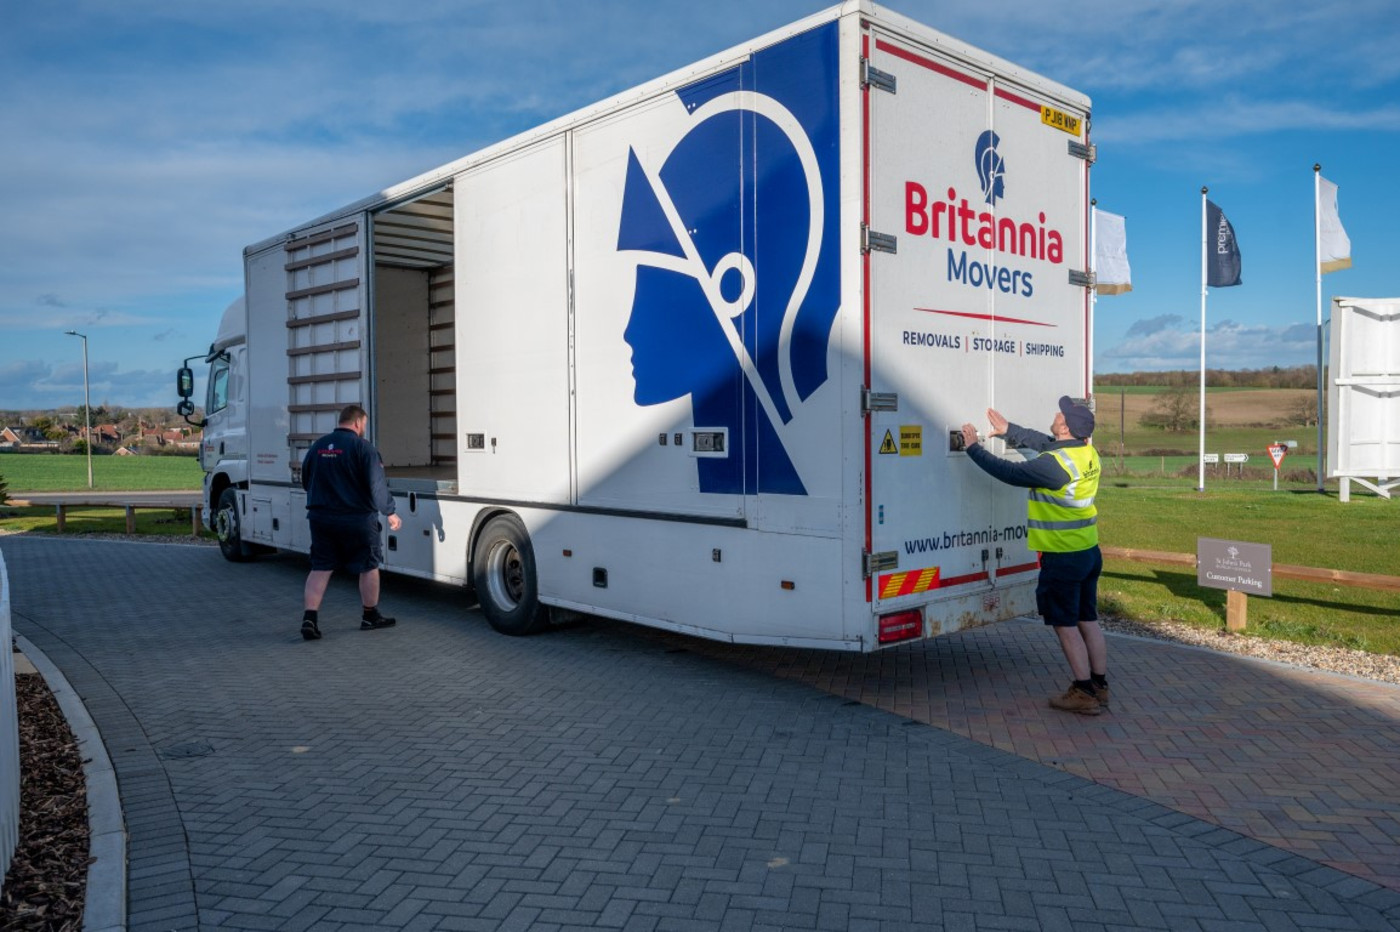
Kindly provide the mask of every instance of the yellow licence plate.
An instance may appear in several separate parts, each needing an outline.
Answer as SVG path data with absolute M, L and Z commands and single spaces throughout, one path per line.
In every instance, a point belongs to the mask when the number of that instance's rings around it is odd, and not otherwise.
M 1049 106 L 1042 105 L 1040 109 L 1043 124 L 1050 126 L 1077 137 L 1081 132 L 1081 119 Z

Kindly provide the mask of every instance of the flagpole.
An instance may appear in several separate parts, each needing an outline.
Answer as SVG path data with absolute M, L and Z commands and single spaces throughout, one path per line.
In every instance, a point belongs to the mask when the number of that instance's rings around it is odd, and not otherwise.
M 1206 324 L 1207 272 L 1207 246 L 1208 242 L 1207 219 L 1207 187 L 1202 185 L 1201 192 L 1202 238 L 1201 257 L 1201 300 L 1200 323 L 1200 383 L 1199 416 L 1198 473 L 1198 484 L 1197 491 L 1204 491 L 1205 487 L 1204 455 L 1205 451 L 1205 390 L 1206 386 L 1205 353 Z
M 1315 213 L 1315 258 L 1316 306 L 1316 347 L 1317 427 L 1316 478 L 1318 493 L 1324 492 L 1323 461 L 1323 414 L 1324 408 L 1322 282 L 1320 172 L 1320 162 L 1313 165 L 1314 173 Z

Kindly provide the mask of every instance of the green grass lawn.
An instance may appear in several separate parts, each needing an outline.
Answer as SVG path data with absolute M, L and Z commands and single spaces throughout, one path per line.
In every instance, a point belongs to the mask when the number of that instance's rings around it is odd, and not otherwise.
M 1274 442 L 1296 441 L 1297 445 L 1285 455 L 1284 468 L 1316 468 L 1316 426 L 1285 428 L 1208 427 L 1205 440 L 1206 453 L 1248 453 L 1252 465 L 1273 466 L 1266 449 Z M 1198 431 L 1169 431 L 1134 428 L 1129 430 L 1121 442 L 1130 455 L 1146 450 L 1165 450 L 1178 451 L 1193 463 L 1200 444 Z M 1120 448 L 1119 432 L 1115 428 L 1095 434 L 1094 443 L 1105 458 L 1116 457 Z
M 1246 480 L 1230 488 L 1208 482 L 1204 494 L 1189 486 L 1140 482 L 1104 483 L 1099 495 L 1101 543 L 1111 546 L 1195 554 L 1199 536 L 1270 544 L 1274 563 L 1400 576 L 1400 558 L 1394 544 L 1400 525 L 1400 502 L 1353 494 L 1352 501 L 1342 505 L 1333 494 L 1279 490 Z M 1272 598 L 1250 596 L 1248 635 L 1262 635 L 1313 644 L 1329 644 L 1400 656 L 1400 593 L 1275 578 Z M 1193 569 L 1175 565 L 1156 565 L 1108 559 L 1100 588 L 1102 612 L 1148 622 L 1171 620 L 1217 629 L 1224 626 L 1226 591 L 1199 587 Z
M 92 456 L 93 490 L 102 491 L 197 490 L 202 487 L 203 472 L 195 456 Z M 6 481 L 8 493 L 12 498 L 23 492 L 84 491 L 88 489 L 87 458 L 79 453 L 68 455 L 0 453 L 0 477 Z
M 65 535 L 100 534 L 126 534 L 125 510 L 120 507 L 69 507 L 65 511 Z M 192 530 L 192 517 L 188 508 L 136 508 L 135 513 L 135 534 L 139 536 L 190 538 Z M 0 506 L 0 531 L 15 532 L 57 533 L 56 509 L 53 505 L 31 506 Z M 212 534 L 201 527 L 200 537 L 212 538 Z

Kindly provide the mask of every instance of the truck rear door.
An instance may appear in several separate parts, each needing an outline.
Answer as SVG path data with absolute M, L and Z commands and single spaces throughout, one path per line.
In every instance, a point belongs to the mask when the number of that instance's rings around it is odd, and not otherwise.
M 989 406 L 1020 424 L 1048 432 L 1058 396 L 1088 394 L 1087 289 L 1069 274 L 1086 268 L 1087 161 L 1070 146 L 1087 142 L 1087 100 L 1003 81 L 990 63 L 875 31 L 867 34 L 867 284 L 870 406 L 869 548 L 875 566 L 870 594 L 883 612 L 914 600 L 957 596 L 1032 577 L 1037 561 L 1025 544 L 1025 493 L 992 480 L 961 452 L 956 433 L 965 421 L 986 432 Z M 997 599 L 989 594 L 982 608 L 994 616 Z
M 368 391 L 369 339 L 367 328 L 366 224 L 363 216 L 291 239 L 283 245 L 285 319 L 282 323 L 288 362 L 285 395 L 287 400 L 289 456 L 294 473 L 311 442 L 335 428 L 339 409 L 354 402 L 373 410 Z

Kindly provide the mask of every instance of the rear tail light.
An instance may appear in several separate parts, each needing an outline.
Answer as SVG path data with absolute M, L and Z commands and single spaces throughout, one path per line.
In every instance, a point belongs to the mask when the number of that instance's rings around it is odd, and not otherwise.
M 922 616 L 920 610 L 914 609 L 880 616 L 878 620 L 878 642 L 883 644 L 918 638 L 922 632 Z

